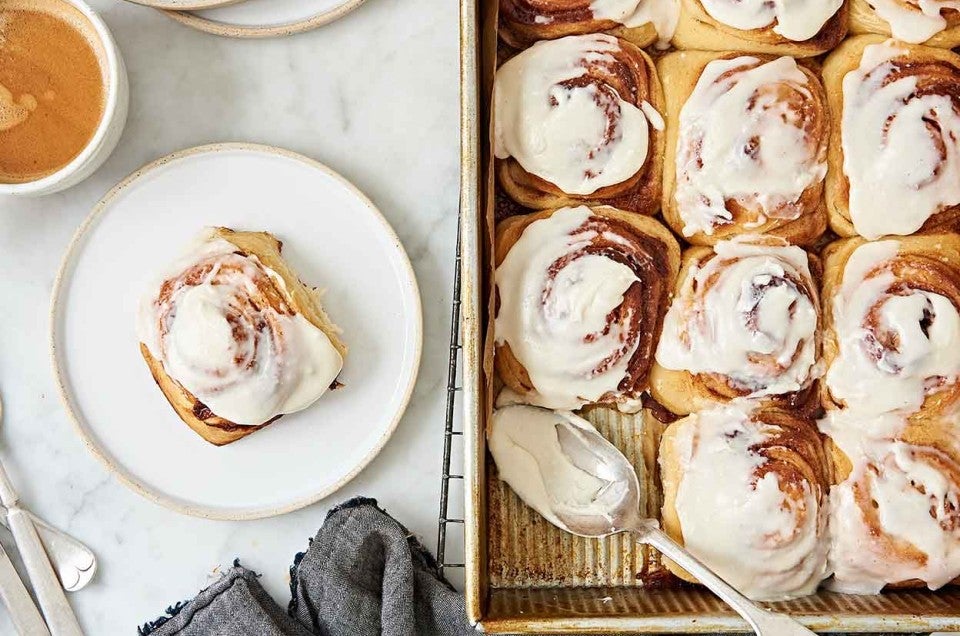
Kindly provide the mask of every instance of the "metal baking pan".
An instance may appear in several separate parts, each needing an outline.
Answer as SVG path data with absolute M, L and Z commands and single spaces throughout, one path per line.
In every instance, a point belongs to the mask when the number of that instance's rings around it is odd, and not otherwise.
M 622 536 L 596 540 L 578 538 L 555 529 L 528 508 L 495 476 L 495 469 L 486 451 L 484 431 L 492 400 L 492 352 L 485 336 L 490 309 L 489 272 L 494 200 L 489 137 L 490 92 L 496 60 L 496 0 L 461 0 L 461 168 L 463 401 L 465 464 L 465 565 L 466 607 L 469 620 L 486 633 L 538 634 L 547 633 L 688 633 L 749 631 L 746 623 L 708 592 L 695 586 L 676 587 L 661 567 L 658 554 Z M 901 591 L 875 596 L 852 596 L 823 592 L 798 600 L 772 604 L 814 630 L 834 632 L 907 632 L 960 631 L 960 587 L 949 587 L 935 593 L 924 590 Z M 650 416 L 628 416 L 597 408 L 586 416 L 632 460 L 645 487 L 644 507 L 654 516 L 660 505 L 655 455 L 662 426 Z

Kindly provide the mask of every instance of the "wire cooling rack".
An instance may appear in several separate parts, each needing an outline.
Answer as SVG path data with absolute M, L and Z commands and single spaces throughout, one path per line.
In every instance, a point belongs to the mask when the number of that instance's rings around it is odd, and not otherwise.
M 464 520 L 462 516 L 450 518 L 450 494 L 451 481 L 458 480 L 462 483 L 463 477 L 463 466 L 456 466 L 456 472 L 451 472 L 451 461 L 455 443 L 462 448 L 462 430 L 457 430 L 455 424 L 458 395 L 463 389 L 458 383 L 459 369 L 462 349 L 460 324 L 461 314 L 461 221 L 458 221 L 452 307 L 451 314 L 450 338 L 446 402 L 441 483 L 439 510 L 437 548 L 436 552 L 438 565 L 441 575 L 448 568 L 464 569 L 464 565 L 462 557 L 451 563 L 447 550 L 448 532 L 459 532 L 462 536 Z

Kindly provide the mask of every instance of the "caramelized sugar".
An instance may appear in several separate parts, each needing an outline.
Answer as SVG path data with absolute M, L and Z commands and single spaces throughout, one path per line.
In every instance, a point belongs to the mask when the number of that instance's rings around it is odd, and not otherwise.
M 70 163 L 90 142 L 102 118 L 105 106 L 105 82 L 102 50 L 93 27 L 79 11 L 59 0 L 0 0 L 0 183 L 18 183 L 36 180 L 53 173 Z

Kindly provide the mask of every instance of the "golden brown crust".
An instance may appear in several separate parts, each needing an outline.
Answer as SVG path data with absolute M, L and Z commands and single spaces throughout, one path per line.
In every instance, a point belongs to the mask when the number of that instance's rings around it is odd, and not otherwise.
M 887 37 L 891 37 L 891 31 L 889 23 L 878 16 L 867 0 L 847 0 L 849 7 L 849 30 L 851 34 L 878 34 Z M 941 48 L 953 48 L 960 45 L 960 13 L 952 9 L 948 9 L 941 12 L 947 23 L 947 27 L 923 43 L 923 45 Z M 900 0 L 902 4 L 916 6 L 915 3 Z
M 661 209 L 664 219 L 674 232 L 682 236 L 684 224 L 675 196 L 677 181 L 676 161 L 679 132 L 679 119 L 681 110 L 693 91 L 705 67 L 713 60 L 739 58 L 743 53 L 730 52 L 678 51 L 666 55 L 658 61 L 657 68 L 663 83 L 666 109 L 666 157 L 663 168 L 663 199 Z M 727 200 L 727 207 L 733 214 L 733 223 L 715 226 L 713 234 L 709 235 L 701 231 L 685 238 L 690 243 L 696 245 L 712 245 L 736 235 L 745 233 L 778 236 L 796 245 L 809 246 L 816 242 L 827 228 L 827 214 L 823 196 L 823 180 L 805 189 L 799 200 L 800 216 L 795 219 L 768 218 L 764 223 L 757 225 L 759 209 L 749 209 L 731 200 Z M 823 88 L 813 64 L 800 62 L 799 67 L 807 77 L 814 100 L 807 100 L 793 90 L 789 94 L 798 100 L 798 106 L 808 129 L 815 131 L 820 141 L 820 153 L 826 153 L 829 136 L 830 120 Z M 764 62 L 774 60 L 777 56 L 758 54 L 753 56 Z
M 283 296 L 282 300 L 325 333 L 341 355 L 345 357 L 347 348 L 339 334 L 339 330 L 329 319 L 319 303 L 319 290 L 307 288 L 293 272 L 280 254 L 282 243 L 272 235 L 264 232 L 239 232 L 226 228 L 215 228 L 210 238 L 227 240 L 245 254 L 255 256 L 261 263 L 281 276 L 285 285 L 274 287 L 270 292 Z M 181 419 L 193 430 L 207 441 L 215 445 L 220 446 L 234 442 L 276 421 L 280 416 L 256 426 L 239 425 L 216 415 L 178 382 L 165 373 L 162 363 L 156 359 L 142 342 L 140 350 L 158 386 Z
M 956 308 L 960 308 L 960 235 L 953 234 L 895 237 L 900 243 L 899 253 L 893 260 L 892 270 L 896 289 L 919 289 L 942 295 L 951 300 Z M 834 319 L 835 297 L 841 288 L 846 264 L 855 250 L 868 242 L 859 236 L 835 241 L 824 250 L 824 269 L 822 295 L 823 314 L 822 358 L 825 369 L 829 369 L 838 355 L 839 345 Z M 910 418 L 915 423 L 939 421 L 945 414 L 960 405 L 960 383 L 955 383 L 927 396 L 920 410 Z M 832 396 L 826 382 L 821 382 L 821 400 L 826 409 L 844 408 L 843 401 Z
M 848 30 L 848 11 L 846 1 L 840 8 L 823 26 L 813 38 L 798 43 L 773 32 L 773 25 L 759 29 L 739 30 L 719 22 L 708 14 L 699 0 L 680 0 L 680 17 L 672 42 L 677 49 L 694 49 L 716 51 L 736 51 L 807 57 L 816 56 L 833 48 L 842 41 Z
M 727 376 L 720 374 L 702 374 L 681 370 L 668 369 L 655 362 L 650 373 L 650 393 L 657 402 L 674 414 L 683 416 L 706 409 L 722 405 L 747 395 L 747 391 L 732 384 Z M 815 380 L 802 390 L 774 396 L 769 396 L 760 401 L 766 406 L 786 409 L 811 416 L 820 409 L 819 382 Z M 682 298 L 686 280 L 692 275 L 692 270 L 717 257 L 710 247 L 694 246 L 684 251 L 680 271 L 672 297 L 674 303 Z M 820 344 L 820 323 L 819 283 L 821 274 L 820 260 L 816 255 L 807 253 L 812 281 L 795 281 L 797 288 L 805 291 L 818 313 L 818 327 L 815 333 L 815 356 L 819 360 Z M 690 302 L 697 302 L 704 297 L 699 295 Z
M 641 282 L 626 291 L 621 309 L 634 311 L 635 336 L 639 341 L 628 368 L 628 373 L 618 389 L 618 395 L 607 395 L 599 403 L 615 404 L 620 396 L 638 398 L 648 385 L 648 377 L 666 309 L 668 295 L 673 286 L 680 262 L 680 249 L 673 235 L 655 219 L 634 214 L 606 206 L 591 208 L 592 213 L 587 222 L 609 232 L 614 232 L 630 245 L 607 240 L 600 232 L 590 245 L 573 256 L 614 253 L 625 255 L 620 261 L 632 268 Z M 523 364 L 517 359 L 508 343 L 496 344 L 494 361 L 497 373 L 506 385 L 521 395 L 533 393 L 535 389 Z M 558 210 L 554 209 L 527 215 L 511 217 L 497 225 L 495 243 L 495 265 L 498 267 L 529 225 L 536 221 L 550 217 Z
M 804 498 L 803 483 L 805 482 L 816 488 L 820 507 L 825 505 L 827 490 L 831 480 L 830 467 L 823 440 L 813 420 L 801 415 L 777 408 L 768 407 L 755 409 L 750 415 L 750 420 L 762 426 L 771 433 L 766 441 L 751 448 L 751 451 L 768 460 L 756 470 L 758 480 L 768 473 L 776 473 L 785 497 Z M 685 427 L 697 426 L 697 415 L 691 415 L 675 422 L 667 427 L 661 438 L 659 459 L 663 492 L 662 523 L 664 531 L 680 544 L 684 545 L 683 530 L 676 507 L 677 492 L 683 478 L 684 462 L 679 453 L 678 437 Z M 669 570 L 683 580 L 696 583 L 697 579 L 668 559 L 664 560 Z
M 651 45 L 657 40 L 657 31 L 651 23 L 638 27 L 626 27 L 614 21 L 594 19 L 591 7 L 593 0 L 500 0 L 499 11 L 499 35 L 506 43 L 515 48 L 524 48 L 540 40 L 550 40 L 571 35 L 594 33 L 606 33 L 623 39 L 641 48 Z
M 660 206 L 665 135 L 650 125 L 646 160 L 640 170 L 628 180 L 614 185 L 603 187 L 588 195 L 567 194 L 554 184 L 527 171 L 512 157 L 496 161 L 496 169 L 500 184 L 506 193 L 519 204 L 533 210 L 551 209 L 571 205 L 609 205 L 620 209 L 648 215 L 654 215 Z M 620 40 L 620 51 L 610 53 L 617 61 L 616 66 L 593 65 L 585 76 L 588 81 L 611 86 L 622 99 L 638 107 L 646 100 L 659 113 L 663 113 L 664 105 L 663 93 L 654 62 L 644 51 L 628 42 Z
M 827 57 L 823 65 L 822 75 L 828 99 L 832 121 L 828 154 L 828 168 L 825 193 L 830 225 L 834 232 L 843 237 L 857 236 L 849 209 L 849 181 L 843 170 L 843 156 L 841 123 L 843 115 L 843 100 L 842 83 L 845 75 L 858 67 L 864 50 L 868 45 L 883 43 L 888 39 L 881 35 L 861 35 L 847 39 Z M 905 48 L 908 52 L 906 58 L 897 58 L 902 64 L 902 74 L 917 75 L 921 83 L 927 84 L 926 92 L 945 91 L 954 97 L 955 106 L 960 106 L 960 55 L 947 50 L 898 42 L 897 46 Z M 917 233 L 931 233 L 960 230 L 960 204 L 947 208 L 931 216 Z

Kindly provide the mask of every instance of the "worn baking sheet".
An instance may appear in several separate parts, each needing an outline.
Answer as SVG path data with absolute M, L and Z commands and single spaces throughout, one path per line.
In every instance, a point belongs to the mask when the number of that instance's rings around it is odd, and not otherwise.
M 668 579 L 656 554 L 623 537 L 594 540 L 572 537 L 550 526 L 524 505 L 496 477 L 496 470 L 487 456 L 483 431 L 491 408 L 492 348 L 485 338 L 491 299 L 488 284 L 494 204 L 488 110 L 497 46 L 495 24 L 496 0 L 461 0 L 462 78 L 462 184 L 461 197 L 463 268 L 462 315 L 466 503 L 466 605 L 469 619 L 487 633 L 691 633 L 748 631 L 746 623 L 708 592 L 697 587 L 664 585 Z M 939 592 L 905 591 L 871 597 L 824 593 L 772 606 L 789 613 L 814 630 L 838 632 L 907 632 L 960 631 L 960 588 L 952 587 Z M 652 512 L 660 507 L 655 466 L 655 450 L 661 427 L 650 415 L 626 416 L 604 409 L 594 409 L 586 414 L 601 432 L 629 456 L 645 486 L 644 506 Z

